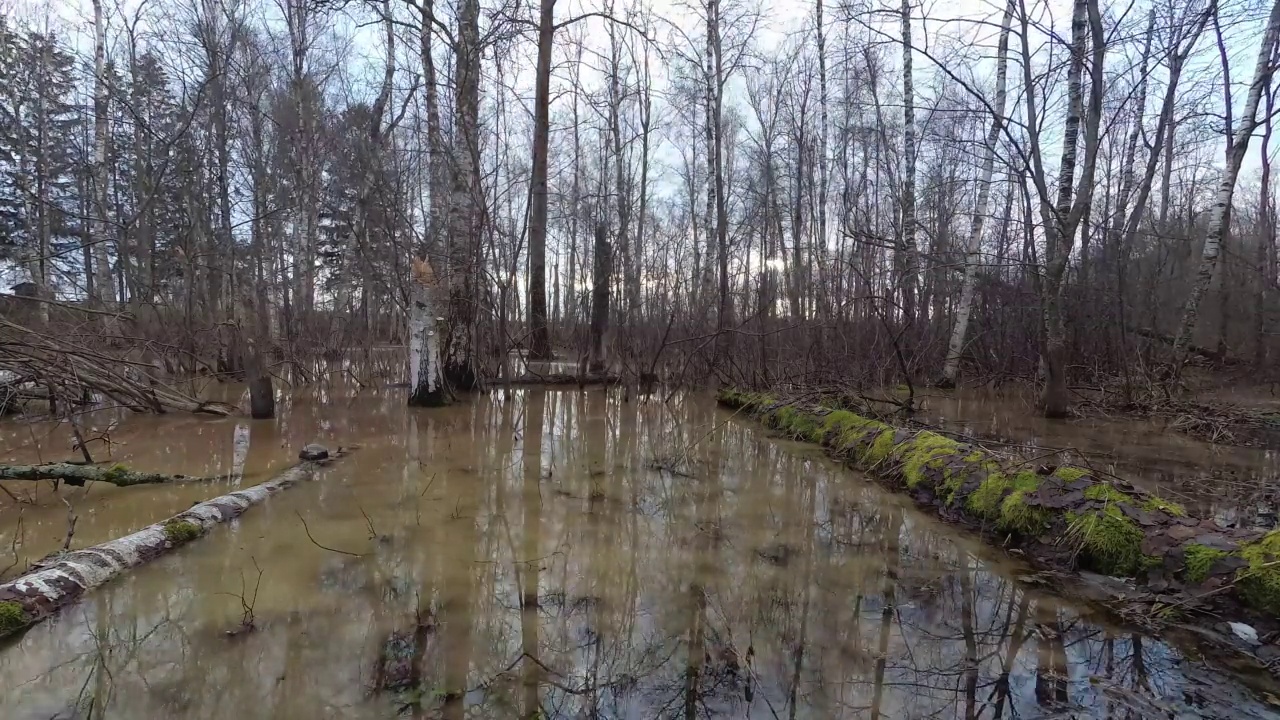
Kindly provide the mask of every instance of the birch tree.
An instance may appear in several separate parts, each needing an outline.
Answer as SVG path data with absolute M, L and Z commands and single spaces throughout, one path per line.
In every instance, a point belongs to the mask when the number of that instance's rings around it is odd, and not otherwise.
M 1255 69 L 1239 124 L 1230 138 L 1226 153 L 1226 161 L 1212 206 L 1208 209 L 1208 220 L 1199 269 L 1182 310 L 1180 323 L 1173 345 L 1175 376 L 1179 373 L 1187 358 L 1187 350 L 1197 323 L 1200 304 L 1217 268 L 1223 239 L 1228 230 L 1227 222 L 1239 173 L 1253 134 L 1260 123 L 1257 112 L 1264 91 L 1270 84 L 1276 68 L 1276 52 L 1277 40 L 1280 36 L 1280 0 L 1272 4 L 1267 24 L 1262 37 Z
M 915 192 L 916 156 L 916 139 L 912 50 L 911 7 L 910 0 L 903 0 L 901 6 L 901 18 L 903 77 L 903 141 L 902 160 L 903 174 L 901 194 L 901 241 L 899 247 L 900 281 L 902 300 L 902 315 L 904 325 L 909 328 L 914 324 L 917 315 L 916 292 L 919 270 L 919 263 L 916 239 L 916 203 Z
M 996 87 L 995 98 L 991 107 L 992 117 L 983 148 L 983 162 L 978 183 L 978 193 L 971 219 L 969 235 L 965 248 L 964 277 L 941 379 L 937 384 L 942 387 L 955 387 L 973 303 L 974 293 L 980 268 L 980 254 L 982 233 L 987 212 L 996 156 L 996 149 L 1002 133 L 1007 92 L 1007 73 L 1009 38 L 1014 11 L 1014 0 L 1009 0 L 1004 13 L 997 50 Z

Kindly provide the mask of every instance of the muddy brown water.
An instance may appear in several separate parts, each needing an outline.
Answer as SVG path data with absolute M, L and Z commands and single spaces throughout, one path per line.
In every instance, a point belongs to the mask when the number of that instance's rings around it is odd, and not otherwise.
M 677 395 L 669 402 L 624 402 L 621 392 L 514 389 L 441 410 L 408 410 L 398 389 L 361 392 L 327 384 L 286 397 L 278 421 L 126 416 L 111 433 L 115 459 L 141 469 L 233 477 L 216 484 L 67 491 L 76 515 L 75 548 L 118 536 L 220 492 L 268 478 L 309 441 L 362 446 L 348 458 L 205 537 L 117 580 L 0 650 L 0 716 L 4 718 L 216 718 L 567 717 L 650 718 L 1277 717 L 1275 700 L 1164 643 L 1102 619 L 1023 581 L 1025 570 L 803 446 L 771 438 L 755 424 L 734 419 L 703 395 Z M 30 503 L 0 509 L 0 567 L 10 564 L 19 531 L 18 566 L 62 546 L 68 510 L 45 483 Z M 374 692 L 377 661 L 389 633 L 420 623 L 425 627 L 419 689 L 398 693 Z M 67 440 L 44 426 L 0 424 L 0 459 L 8 462 L 70 458 Z M 251 613 L 254 630 L 230 636 Z
M 1272 448 L 1219 445 L 1192 438 L 1161 420 L 1136 420 L 1131 418 L 1079 417 L 1065 421 L 1044 419 L 1036 410 L 1034 394 L 1024 390 L 1001 392 L 963 390 L 952 392 L 925 391 L 916 398 L 923 408 L 919 420 L 974 437 L 1067 451 L 1064 456 L 1135 482 L 1145 488 L 1178 501 L 1199 514 L 1212 514 L 1224 523 L 1269 528 L 1277 527 L 1277 506 L 1280 501 L 1280 451 Z M 1042 457 L 1041 463 L 1059 462 L 1058 456 L 1047 456 L 1033 449 L 1022 454 Z

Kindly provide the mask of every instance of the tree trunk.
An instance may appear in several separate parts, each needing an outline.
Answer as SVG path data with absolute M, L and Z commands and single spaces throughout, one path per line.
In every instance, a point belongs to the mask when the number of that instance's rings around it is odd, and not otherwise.
M 978 274 L 982 231 L 987 213 L 997 146 L 1003 125 L 1007 91 L 1007 68 L 1009 37 L 1014 8 L 1013 0 L 1009 0 L 1006 6 L 997 53 L 997 72 L 996 95 L 992 109 L 993 115 L 985 142 L 983 165 L 978 186 L 978 195 L 971 221 L 970 233 L 966 247 L 965 270 L 955 321 L 939 386 L 949 388 L 955 386 L 968 325 L 970 319 Z
M 0 637 L 8 636 L 46 618 L 91 590 L 122 574 L 204 534 L 215 525 L 238 517 L 250 507 L 302 481 L 310 479 L 321 466 L 329 461 L 299 463 L 267 482 L 197 504 L 179 514 L 126 536 L 62 556 L 52 565 L 38 569 L 0 586 Z M 339 449 L 335 459 L 346 453 Z
M 430 263 L 424 260 L 415 260 L 412 269 L 412 291 L 410 303 L 410 344 L 409 348 L 410 386 L 409 406 L 442 406 L 450 400 L 450 393 L 444 381 L 439 328 L 437 324 L 443 315 L 439 302 L 439 290 Z
M 106 73 L 106 22 L 103 12 L 102 0 L 93 0 L 94 25 L 94 129 L 92 167 L 92 226 L 91 238 L 94 263 L 94 301 L 102 305 L 114 299 L 112 276 L 107 245 L 109 234 L 107 220 L 108 200 L 108 171 L 106 159 L 108 138 L 108 104 L 109 100 Z
M 595 233 L 591 319 L 590 333 L 591 339 L 589 359 L 589 372 L 594 373 L 604 373 L 607 364 L 605 356 L 604 342 L 608 322 L 610 294 L 610 278 L 612 271 L 612 249 L 607 237 L 607 227 L 602 223 L 597 225 Z
M 537 66 L 536 72 L 529 231 L 528 266 L 529 270 L 528 313 L 530 322 L 529 357 L 534 360 L 548 360 L 552 355 L 547 317 L 546 292 L 546 245 L 548 214 L 548 170 L 550 79 L 555 26 L 554 19 L 555 0 L 540 0 L 540 19 L 538 31 Z
M 1252 135 L 1258 126 L 1257 111 L 1264 88 L 1269 84 L 1275 69 L 1272 63 L 1277 39 L 1280 34 L 1280 0 L 1272 5 L 1269 19 L 1262 39 L 1253 80 L 1247 98 L 1243 114 L 1232 138 L 1225 167 L 1219 185 L 1215 201 L 1209 210 L 1208 225 L 1199 269 L 1190 293 L 1183 307 L 1181 320 L 1173 348 L 1175 377 L 1186 361 L 1188 346 L 1197 323 L 1200 304 L 1218 265 L 1223 238 L 1227 230 L 1227 222 L 1237 178 Z
M 903 141 L 903 178 L 901 199 L 902 215 L 901 241 L 899 249 L 901 275 L 899 279 L 902 296 L 902 317 L 904 326 L 911 329 L 916 319 L 916 288 L 919 269 L 916 235 L 915 181 L 916 159 L 916 148 L 912 53 L 911 12 L 910 0 L 903 0 L 901 7 L 901 27 L 903 39 Z
M 1268 289 L 1273 276 L 1269 272 L 1268 249 L 1274 247 L 1275 235 L 1274 200 L 1271 195 L 1271 172 L 1270 145 L 1273 132 L 1274 88 L 1269 84 L 1266 91 L 1265 126 L 1262 140 L 1261 155 L 1262 161 L 1259 200 L 1259 216 L 1255 260 L 1258 271 L 1257 288 L 1255 296 L 1254 325 L 1254 365 L 1261 368 L 1267 360 L 1266 325 Z
M 475 328 L 479 298 L 478 279 L 481 242 L 481 214 L 479 204 L 479 96 L 482 50 L 479 31 L 479 0 L 460 0 L 458 16 L 455 75 L 455 133 L 452 155 L 453 176 L 449 201 L 449 261 L 447 278 L 449 290 L 448 326 L 444 349 L 444 379 L 448 386 L 458 391 L 475 388 L 480 380 L 476 359 Z
M 1076 0 L 1073 7 L 1071 60 L 1068 75 L 1068 113 L 1065 121 L 1056 205 L 1049 206 L 1037 131 L 1033 132 L 1036 148 L 1033 154 L 1037 187 L 1041 195 L 1040 212 L 1046 233 L 1046 250 L 1044 278 L 1041 285 L 1044 385 L 1040 402 L 1045 417 L 1054 418 L 1066 417 L 1069 409 L 1066 372 L 1066 336 L 1062 307 L 1065 274 L 1080 221 L 1091 202 L 1102 112 L 1104 43 L 1105 37 L 1096 0 Z M 1082 97 L 1081 83 L 1084 72 L 1086 49 L 1092 45 L 1091 79 L 1087 115 L 1084 119 L 1085 154 L 1078 192 L 1075 183 L 1082 116 L 1086 115 Z M 1034 119 L 1035 111 L 1029 95 L 1027 106 L 1028 119 Z M 1024 65 L 1029 54 L 1027 38 L 1022 37 Z M 1024 67 L 1024 77 L 1028 77 L 1031 69 Z M 1027 22 L 1025 14 L 1022 20 L 1025 33 Z M 1028 92 L 1034 84 L 1027 82 Z

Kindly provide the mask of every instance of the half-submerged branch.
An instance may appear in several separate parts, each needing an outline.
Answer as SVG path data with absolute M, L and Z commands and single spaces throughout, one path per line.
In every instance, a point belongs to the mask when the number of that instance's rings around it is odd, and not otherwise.
M 51 564 L 0 585 L 0 638 L 10 635 L 42 620 L 86 593 L 132 568 L 143 564 L 203 535 L 214 526 L 239 516 L 249 508 L 298 483 L 311 478 L 317 469 L 348 452 L 340 449 L 335 454 L 317 453 L 313 446 L 308 446 L 308 457 L 321 457 L 317 460 L 304 460 L 266 482 L 200 503 L 174 516 L 125 536 L 88 548 L 67 553 Z
M 730 391 L 719 394 L 720 403 L 743 411 L 794 438 L 821 444 L 835 457 L 868 472 L 894 490 L 902 491 L 946 519 L 960 521 L 997 535 L 1009 545 L 1022 548 L 1035 564 L 1053 569 L 1084 569 L 1131 579 L 1151 592 L 1151 601 L 1171 603 L 1182 611 L 1234 609 L 1267 626 L 1280 614 L 1280 529 L 1271 532 L 1221 527 L 1214 519 L 1189 517 L 1183 508 L 1119 480 L 1101 480 L 1085 467 L 1063 466 L 1042 474 L 1031 469 L 1021 469 L 981 447 L 960 442 L 926 430 L 916 431 L 896 427 L 846 411 L 781 400 L 771 395 Z
M 48 463 L 50 464 L 28 465 L 0 466 L 0 480 L 61 480 L 71 486 L 83 486 L 86 481 L 107 483 L 123 487 L 135 485 L 201 481 L 209 478 L 193 477 L 135 471 L 118 464 L 108 467 L 67 463 Z

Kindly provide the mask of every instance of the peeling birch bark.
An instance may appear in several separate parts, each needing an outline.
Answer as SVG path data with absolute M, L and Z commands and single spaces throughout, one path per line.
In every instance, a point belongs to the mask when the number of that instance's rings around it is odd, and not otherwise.
M 204 534 L 216 525 L 237 517 L 250 508 L 294 485 L 311 478 L 318 469 L 349 452 L 340 449 L 328 459 L 316 462 L 303 461 L 286 470 L 269 481 L 197 504 L 179 514 L 120 538 L 64 555 L 52 564 L 0 585 L 0 638 L 13 634 L 48 617 L 92 590 L 119 576 L 127 570 L 144 564 Z

